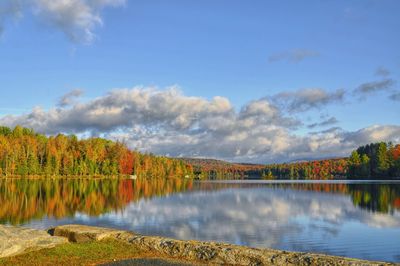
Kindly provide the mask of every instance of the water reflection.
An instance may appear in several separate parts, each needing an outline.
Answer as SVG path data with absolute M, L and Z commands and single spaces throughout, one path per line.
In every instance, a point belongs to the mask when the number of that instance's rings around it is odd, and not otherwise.
M 378 260 L 398 261 L 400 257 L 400 184 L 362 183 L 249 183 L 227 183 L 197 182 L 179 179 L 162 179 L 153 181 L 113 180 L 36 180 L 28 182 L 24 180 L 0 181 L 0 199 L 2 204 L 0 215 L 2 222 L 20 223 L 24 222 L 30 226 L 45 228 L 56 224 L 77 223 L 115 227 L 132 230 L 145 234 L 160 235 L 183 239 L 215 240 L 260 247 L 268 247 L 291 250 L 324 252 L 324 253 Z
M 22 224 L 29 221 L 46 217 L 60 218 L 73 216 L 78 212 L 92 216 L 96 216 L 114 210 L 121 210 L 129 203 L 140 199 L 166 195 L 180 191 L 191 190 L 193 183 L 191 180 L 176 179 L 168 179 L 140 180 L 135 181 L 131 180 L 105 179 L 29 179 L 0 179 L 0 223 Z
M 352 199 L 353 204 L 361 208 L 374 212 L 393 213 L 394 210 L 400 210 L 400 182 L 396 181 L 386 181 L 384 182 L 378 181 L 296 181 L 219 181 L 217 182 L 207 182 L 201 183 L 202 190 L 206 189 L 239 188 L 251 188 L 268 187 L 273 188 L 297 190 L 318 192 L 350 195 Z
M 400 184 L 358 183 L 357 184 L 333 183 L 230 183 L 193 182 L 193 180 L 179 179 L 128 180 L 106 179 L 38 179 L 30 180 L 24 179 L 10 180 L 0 179 L 0 223 L 18 224 L 26 222 L 32 219 L 39 219 L 45 216 L 59 218 L 72 216 L 78 212 L 92 216 L 96 216 L 114 210 L 121 210 L 130 203 L 146 198 L 165 196 L 174 193 L 186 191 L 213 191 L 226 189 L 243 188 L 253 189 L 260 188 L 266 188 L 297 191 L 308 191 L 349 195 L 354 205 L 373 212 L 393 213 L 395 209 L 400 210 Z M 335 210 L 329 209 L 327 211 L 333 214 Z

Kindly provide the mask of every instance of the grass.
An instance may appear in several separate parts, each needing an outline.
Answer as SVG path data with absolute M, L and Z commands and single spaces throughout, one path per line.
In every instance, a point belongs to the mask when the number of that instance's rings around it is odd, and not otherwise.
M 13 257 L 4 258 L 0 259 L 0 265 L 14 265 L 12 266 L 21 265 L 97 265 L 95 264 L 110 262 L 114 260 L 119 260 L 129 258 L 146 257 L 150 257 L 152 254 L 145 254 L 134 248 L 134 246 L 128 244 L 117 240 L 110 239 L 96 242 L 82 243 L 69 243 L 57 246 L 57 247 L 49 249 L 44 249 L 23 254 Z

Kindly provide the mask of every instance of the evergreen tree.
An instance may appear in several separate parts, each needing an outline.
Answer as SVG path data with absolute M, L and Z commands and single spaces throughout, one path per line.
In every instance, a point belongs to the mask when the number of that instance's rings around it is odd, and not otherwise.
M 353 151 L 351 154 L 350 158 L 349 156 L 349 177 L 358 177 L 360 167 L 361 163 L 360 155 L 359 155 L 358 151 Z
M 381 176 L 384 176 L 388 174 L 389 164 L 387 149 L 387 147 L 386 143 L 383 142 L 379 143 L 379 144 L 376 156 L 377 164 L 377 174 Z
M 363 154 L 361 157 L 361 163 L 360 176 L 365 178 L 369 178 L 370 176 L 370 160 L 368 156 L 369 155 Z

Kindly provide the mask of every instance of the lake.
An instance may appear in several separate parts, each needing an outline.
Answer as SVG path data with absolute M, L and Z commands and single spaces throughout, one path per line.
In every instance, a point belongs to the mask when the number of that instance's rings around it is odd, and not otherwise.
M 185 179 L 163 179 L 151 180 L 83 179 L 22 179 L 10 180 L 0 179 L 0 223 L 26 226 L 43 229 L 56 225 L 74 223 L 110 227 L 131 230 L 142 234 L 166 236 L 181 239 L 192 239 L 227 242 L 242 245 L 298 251 L 308 251 L 373 260 L 379 260 L 400 262 L 400 181 L 220 181 L 196 181 Z

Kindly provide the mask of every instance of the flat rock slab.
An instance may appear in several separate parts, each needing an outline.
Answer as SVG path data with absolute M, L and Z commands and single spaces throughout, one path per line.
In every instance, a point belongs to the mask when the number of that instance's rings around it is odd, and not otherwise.
M 189 264 L 176 261 L 167 260 L 163 259 L 141 258 L 138 258 L 140 259 L 130 259 L 112 262 L 110 263 L 102 264 L 99 266 L 137 266 L 141 265 L 152 266 L 190 266 L 194 264 Z
M 163 257 L 179 259 L 202 264 L 215 265 L 295 265 L 313 266 L 315 265 L 344 266 L 367 266 L 399 265 L 394 263 L 377 262 L 311 253 L 297 252 L 291 252 L 269 249 L 250 248 L 248 247 L 214 242 L 192 241 L 186 241 L 154 236 L 144 236 L 136 234 L 132 232 L 95 227 L 76 225 L 66 225 L 62 226 L 58 226 L 49 230 L 54 235 L 67 237 L 75 242 L 90 241 L 100 240 L 106 238 L 113 238 L 131 244 L 134 248 L 142 251 L 151 253 L 158 257 Z M 138 261 L 133 260 L 129 260 L 125 263 L 135 263 Z M 136 264 L 113 264 L 116 265 L 138 265 Z M 154 264 L 157 265 L 169 265 L 167 264 Z M 161 261 L 166 263 L 169 261 Z
M 116 238 L 117 235 L 122 234 L 127 232 L 123 231 L 106 228 L 81 225 L 62 225 L 49 229 L 48 232 L 49 234 L 55 236 L 64 237 L 68 239 L 68 241 L 73 242 L 80 243 L 84 242 L 97 241 L 107 238 Z
M 17 255 L 28 251 L 54 247 L 59 244 L 68 243 L 67 239 L 60 237 L 53 237 L 46 232 L 47 231 L 33 229 L 22 227 L 8 226 L 4 225 L 0 225 L 0 258 L 4 257 Z

